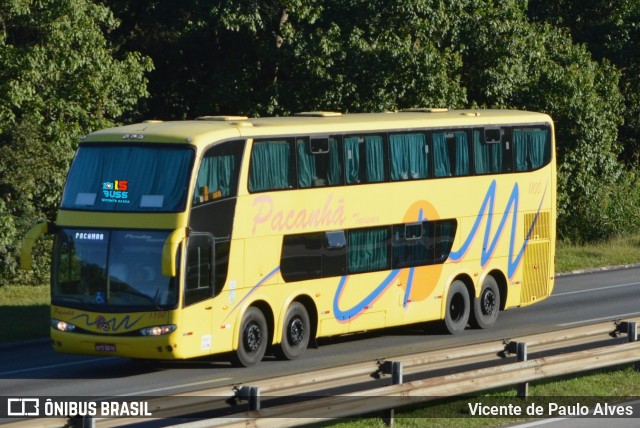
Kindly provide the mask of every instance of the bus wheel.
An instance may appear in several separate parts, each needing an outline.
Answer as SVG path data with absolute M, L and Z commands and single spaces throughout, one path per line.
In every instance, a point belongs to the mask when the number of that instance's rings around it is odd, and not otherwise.
M 452 283 L 447 296 L 446 305 L 446 310 L 444 322 L 444 325 L 447 331 L 452 334 L 456 334 L 461 333 L 465 329 L 469 319 L 470 311 L 470 299 L 467 289 L 462 281 L 457 280 Z
M 255 307 L 250 307 L 246 312 L 242 320 L 239 342 L 234 361 L 237 365 L 248 367 L 259 363 L 262 359 L 266 351 L 268 343 L 268 330 L 267 323 L 262 311 Z
M 488 328 L 494 325 L 498 317 L 500 306 L 500 296 L 499 289 L 495 280 L 492 276 L 487 276 L 482 285 L 480 296 L 476 299 L 474 299 L 473 310 L 471 321 L 474 326 L 483 329 Z
M 274 350 L 278 358 L 290 360 L 295 359 L 301 356 L 307 348 L 310 336 L 310 323 L 309 316 L 304 306 L 298 302 L 293 302 L 288 308 L 285 316 L 281 341 L 280 345 Z

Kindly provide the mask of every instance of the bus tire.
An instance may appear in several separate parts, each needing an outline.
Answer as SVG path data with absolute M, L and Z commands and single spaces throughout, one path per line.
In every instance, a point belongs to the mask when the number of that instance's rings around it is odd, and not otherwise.
M 457 334 L 464 331 L 468 322 L 470 314 L 470 298 L 466 287 L 463 282 L 459 280 L 455 280 L 451 285 L 448 292 L 446 302 L 446 308 L 444 322 L 445 329 L 451 334 Z
M 498 286 L 494 278 L 489 275 L 483 281 L 479 297 L 474 300 L 471 321 L 474 327 L 484 329 L 489 328 L 495 324 L 497 320 L 500 308 L 500 294 Z
M 261 310 L 256 307 L 250 307 L 245 313 L 242 320 L 238 345 L 235 356 L 234 361 L 237 365 L 244 367 L 252 366 L 260 362 L 265 354 L 268 344 L 268 337 L 269 335 L 267 323 L 264 315 Z
M 276 356 L 281 359 L 292 360 L 301 356 L 307 349 L 310 338 L 310 318 L 304 305 L 298 302 L 293 302 L 286 311 L 283 326 L 281 342 L 275 350 Z

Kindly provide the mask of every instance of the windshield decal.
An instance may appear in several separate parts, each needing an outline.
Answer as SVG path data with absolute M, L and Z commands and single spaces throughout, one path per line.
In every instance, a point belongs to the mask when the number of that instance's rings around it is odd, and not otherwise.
M 113 181 L 107 181 L 102 183 L 103 193 L 104 197 L 102 198 L 102 202 L 117 203 L 129 203 L 128 186 L 128 180 L 115 180 Z

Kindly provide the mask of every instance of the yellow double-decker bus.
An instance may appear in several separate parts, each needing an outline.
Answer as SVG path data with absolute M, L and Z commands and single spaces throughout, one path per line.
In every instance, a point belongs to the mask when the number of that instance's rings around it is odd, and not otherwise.
M 257 364 L 268 350 L 285 359 L 298 358 L 315 338 L 438 320 L 450 333 L 459 333 L 469 326 L 486 329 L 495 323 L 500 310 L 527 305 L 550 296 L 554 283 L 556 184 L 553 123 L 548 115 L 524 111 L 417 109 L 409 111 L 367 114 L 312 112 L 278 118 L 209 117 L 177 122 L 152 121 L 94 132 L 82 139 L 70 169 L 55 223 L 37 225 L 28 233 L 22 253 L 23 267 L 29 267 L 33 242 L 46 232 L 54 235 L 51 290 L 51 341 L 59 352 L 153 359 L 184 359 L 228 352 L 239 365 Z

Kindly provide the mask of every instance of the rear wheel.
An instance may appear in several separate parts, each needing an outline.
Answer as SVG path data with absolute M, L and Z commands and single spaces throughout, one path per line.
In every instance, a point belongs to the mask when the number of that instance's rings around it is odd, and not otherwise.
M 466 287 L 462 281 L 457 280 L 452 283 L 447 296 L 446 305 L 446 312 L 445 314 L 444 325 L 447 331 L 452 334 L 456 334 L 461 333 L 465 329 L 469 319 L 470 313 L 470 298 Z
M 287 310 L 284 321 L 281 342 L 275 351 L 276 355 L 280 358 L 290 360 L 300 357 L 306 351 L 310 337 L 310 323 L 309 316 L 304 305 L 298 302 L 293 302 Z
M 238 365 L 248 367 L 256 364 L 260 362 L 265 354 L 268 343 L 268 328 L 266 320 L 261 310 L 255 307 L 250 307 L 243 317 L 240 332 L 239 342 L 234 361 Z
M 472 324 L 476 327 L 484 329 L 493 326 L 496 322 L 498 317 L 500 306 L 500 294 L 499 289 L 495 280 L 492 276 L 487 276 L 482 285 L 480 296 L 474 300 L 473 309 Z

